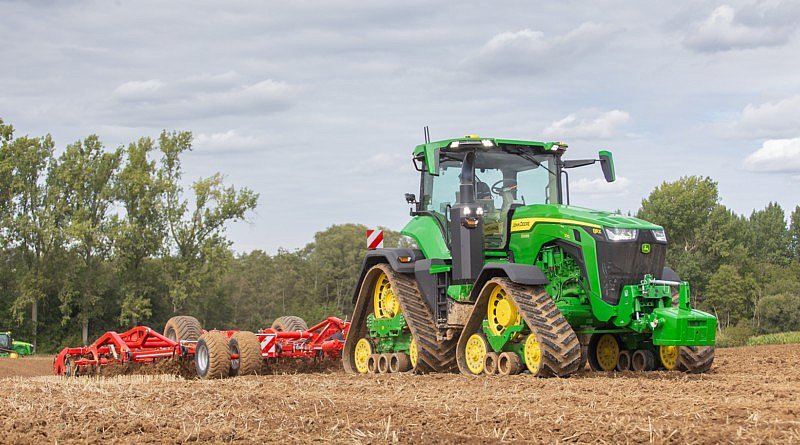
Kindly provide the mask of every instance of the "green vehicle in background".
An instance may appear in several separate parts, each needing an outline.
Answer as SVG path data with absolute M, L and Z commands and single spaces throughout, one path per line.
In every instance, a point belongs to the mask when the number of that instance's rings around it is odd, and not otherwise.
M 4 332 L 0 332 L 0 357 L 19 358 L 19 357 L 33 354 L 33 345 L 29 343 L 13 340 L 10 330 Z
M 712 366 L 717 322 L 716 317 L 690 307 L 690 286 L 664 265 L 668 238 L 662 227 L 640 219 L 569 205 L 568 170 L 600 162 L 606 181 L 615 181 L 613 158 L 610 152 L 601 151 L 597 159 L 564 160 L 565 143 L 467 137 L 420 144 L 412 154 L 420 179 L 420 198 L 406 194 L 413 218 L 401 232 L 415 241 L 415 248 L 377 249 L 368 251 L 353 298 L 355 306 L 343 353 L 345 369 L 351 372 L 459 371 L 469 374 L 515 374 L 526 370 L 537 377 L 567 376 L 583 369 L 587 361 L 594 371 L 663 369 L 705 373 Z

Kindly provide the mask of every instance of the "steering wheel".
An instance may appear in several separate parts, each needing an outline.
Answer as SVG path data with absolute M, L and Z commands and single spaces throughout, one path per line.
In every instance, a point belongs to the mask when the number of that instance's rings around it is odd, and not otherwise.
M 491 187 L 491 191 L 496 194 L 499 194 L 514 191 L 517 187 L 517 181 L 513 179 L 501 179 L 493 184 Z

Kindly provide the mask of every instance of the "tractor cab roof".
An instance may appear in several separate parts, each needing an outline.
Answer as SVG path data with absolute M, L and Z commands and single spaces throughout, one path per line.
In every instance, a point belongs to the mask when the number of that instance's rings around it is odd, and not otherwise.
M 462 138 L 448 139 L 421 144 L 416 146 L 413 153 L 415 156 L 425 153 L 426 155 L 434 151 L 445 147 L 455 149 L 463 147 L 476 146 L 482 146 L 486 148 L 501 147 L 529 147 L 535 150 L 559 152 L 563 153 L 567 149 L 567 144 L 563 142 L 547 142 L 481 137 L 477 135 L 467 135 Z
M 430 142 L 416 146 L 413 153 L 414 159 L 420 159 L 424 157 L 428 166 L 428 170 L 430 174 L 436 174 L 436 165 L 438 165 L 438 156 L 437 151 L 444 149 L 458 151 L 473 148 L 481 148 L 487 150 L 497 149 L 530 150 L 537 154 L 548 153 L 559 156 L 563 154 L 567 148 L 567 144 L 563 142 L 545 142 L 495 138 L 487 138 L 476 135 L 467 135 L 462 138 L 448 139 Z

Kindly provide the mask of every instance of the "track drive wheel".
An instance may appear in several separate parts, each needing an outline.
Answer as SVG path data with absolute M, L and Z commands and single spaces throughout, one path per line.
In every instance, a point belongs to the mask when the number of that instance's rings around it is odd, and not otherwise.
M 355 367 L 359 373 L 365 374 L 370 371 L 368 364 L 370 357 L 373 353 L 373 347 L 371 342 L 367 338 L 362 338 L 357 343 L 355 347 L 355 352 L 354 356 L 355 360 Z
M 489 345 L 485 337 L 482 333 L 474 333 L 467 341 L 465 347 L 465 357 L 466 365 L 472 374 L 478 375 L 484 372 L 485 360 L 486 355 L 490 349 Z
M 188 341 L 197 341 L 202 334 L 202 327 L 200 323 L 195 317 L 189 316 L 176 316 L 169 319 L 166 324 L 163 335 L 173 341 L 179 342 L 183 340 Z
M 229 349 L 231 354 L 237 354 L 239 359 L 231 359 L 230 372 L 230 376 L 260 374 L 263 359 L 261 353 L 261 346 L 256 335 L 248 331 L 240 331 L 233 334 L 229 341 Z
M 198 377 L 202 379 L 215 379 L 228 377 L 230 373 L 231 363 L 230 352 L 228 340 L 222 332 L 207 332 L 198 339 L 195 352 L 195 365 Z
M 620 352 L 620 347 L 618 339 L 615 335 L 606 333 L 607 334 L 593 334 L 589 344 L 589 356 L 588 358 L 591 369 L 595 371 L 613 371 L 617 365 Z
M 679 347 L 674 346 L 660 345 L 658 352 L 660 364 L 668 371 L 676 370 L 678 367 L 679 351 Z
M 418 362 L 418 348 L 416 340 L 412 338 L 409 348 L 409 352 L 408 354 L 412 370 L 416 370 Z
M 304 331 L 308 330 L 308 326 L 306 322 L 301 318 L 297 316 L 281 316 L 274 320 L 271 327 L 277 331 L 283 332 L 287 332 Z

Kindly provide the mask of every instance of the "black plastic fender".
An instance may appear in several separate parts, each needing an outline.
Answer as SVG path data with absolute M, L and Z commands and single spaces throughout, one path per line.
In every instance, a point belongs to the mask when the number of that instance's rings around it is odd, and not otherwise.
M 677 273 L 672 270 L 672 269 L 668 267 L 664 267 L 661 275 L 660 279 L 666 281 L 671 281 L 680 282 L 681 280 Z
M 526 264 L 510 263 L 486 263 L 482 269 L 475 283 L 470 295 L 470 300 L 475 301 L 478 295 L 487 281 L 496 277 L 506 277 L 513 282 L 522 285 L 545 285 L 549 284 L 549 280 L 540 268 L 536 266 Z
M 424 259 L 424 256 L 420 250 L 407 248 L 384 248 L 382 249 L 374 249 L 368 251 L 362 264 L 360 275 L 354 289 L 352 302 L 355 304 L 363 280 L 368 270 L 377 264 L 386 263 L 395 271 L 401 273 L 414 273 L 414 264 L 417 260 Z M 400 262 L 399 257 L 411 257 L 410 261 L 406 263 Z

